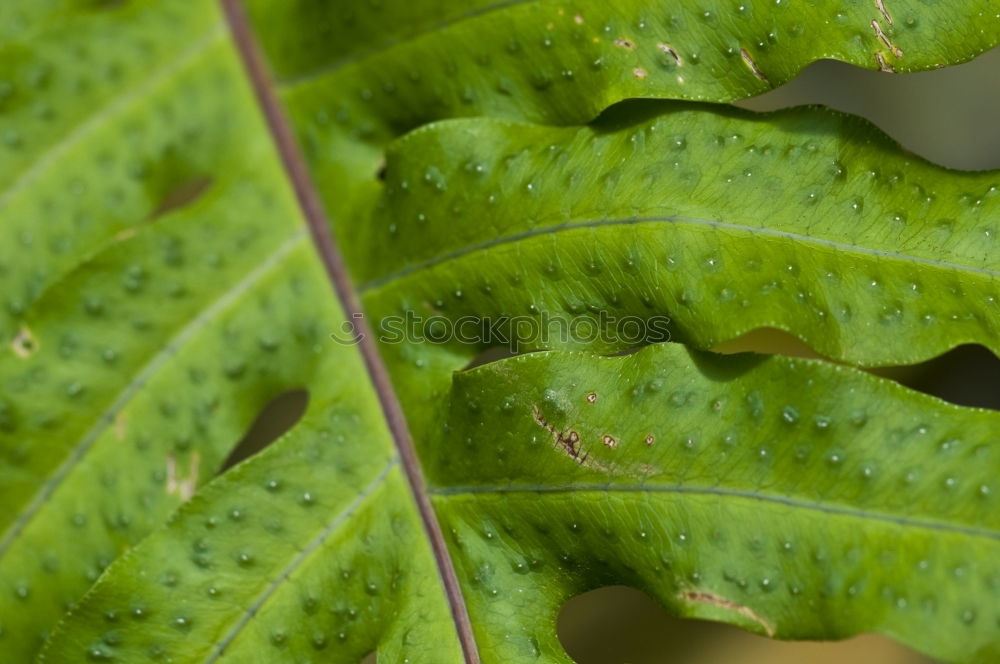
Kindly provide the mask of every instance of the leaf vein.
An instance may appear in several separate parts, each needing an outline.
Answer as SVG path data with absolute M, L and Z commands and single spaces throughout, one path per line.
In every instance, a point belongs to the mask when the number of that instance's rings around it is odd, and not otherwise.
M 0 210 L 6 208 L 10 201 L 23 191 L 42 174 L 60 160 L 70 149 L 111 120 L 119 113 L 180 72 L 189 64 L 198 58 L 224 34 L 224 22 L 220 21 L 188 47 L 176 58 L 143 80 L 141 84 L 116 97 L 108 104 L 100 108 L 78 125 L 63 139 L 49 148 L 12 182 L 7 190 L 0 194 Z
M 393 469 L 398 465 L 399 457 L 394 455 L 375 478 L 364 488 L 360 491 L 348 505 L 330 519 L 321 531 L 307 546 L 297 553 L 278 575 L 271 579 L 267 586 L 248 607 L 237 622 L 215 646 L 204 664 L 211 664 L 217 661 L 224 655 L 226 650 L 278 589 L 310 556 L 320 549 L 329 537 L 352 516 L 383 483 Z
M 509 486 L 459 486 L 430 488 L 430 493 L 441 496 L 525 493 L 547 494 L 588 492 L 611 493 L 671 493 L 681 495 L 696 495 L 747 499 L 812 511 L 884 522 L 904 527 L 912 527 L 1000 541 L 1000 531 L 949 523 L 928 519 L 900 516 L 839 505 L 813 502 L 792 497 L 768 494 L 753 491 L 715 487 L 701 487 L 678 484 L 646 485 L 570 484 L 559 486 L 533 485 Z
M 380 288 L 430 268 L 499 246 L 518 243 L 528 239 L 572 230 L 659 223 L 672 224 L 687 224 L 725 230 L 742 231 L 750 234 L 789 240 L 806 244 L 812 244 L 841 251 L 859 253 L 881 258 L 888 258 L 986 276 L 994 278 L 1000 277 L 1000 270 L 971 266 L 944 260 L 917 256 L 896 251 L 878 249 L 776 229 L 756 227 L 710 219 L 672 215 L 657 216 L 609 218 L 575 221 L 537 228 L 469 245 L 405 267 L 359 285 L 359 291 L 363 293 Z
M 97 421 L 74 446 L 65 460 L 43 484 L 0 539 L 0 559 L 4 556 L 18 537 L 93 446 L 101 434 L 110 427 L 116 417 L 140 391 L 152 376 L 201 330 L 219 314 L 246 292 L 285 258 L 306 236 L 304 228 L 296 232 L 232 287 L 212 302 L 164 345 L 122 390 L 107 409 L 98 417 Z

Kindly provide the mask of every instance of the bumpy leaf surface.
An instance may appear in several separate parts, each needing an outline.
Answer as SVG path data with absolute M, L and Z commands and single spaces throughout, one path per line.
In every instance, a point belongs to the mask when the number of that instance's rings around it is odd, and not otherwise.
M 722 102 L 751 97 L 787 81 L 813 60 L 829 57 L 873 69 L 916 71 L 965 61 L 1000 42 L 1000 11 L 991 0 L 932 2 L 925 0 L 654 0 L 419 0 L 345 3 L 334 9 L 321 0 L 248 1 L 315 179 L 335 224 L 344 224 L 343 236 L 353 229 L 343 206 L 357 195 L 357 186 L 344 186 L 358 173 L 375 173 L 381 156 L 379 147 L 402 132 L 441 118 L 491 115 L 556 124 L 587 123 L 608 106 L 623 99 L 650 97 Z
M 558 609 L 574 593 L 614 582 L 640 587 L 679 614 L 722 620 L 781 638 L 836 638 L 876 629 L 949 661 L 999 658 L 995 414 L 953 407 L 831 363 L 710 355 L 668 343 L 610 359 L 629 343 L 525 338 L 519 350 L 550 350 L 460 371 L 490 344 L 381 344 L 428 482 L 424 487 L 372 359 L 380 323 L 402 314 L 594 321 L 598 312 L 643 319 L 669 315 L 672 339 L 705 349 L 761 325 L 788 329 L 829 357 L 857 365 L 914 362 L 968 341 L 997 349 L 997 175 L 952 173 L 905 154 L 862 121 L 813 109 L 762 116 L 682 101 L 620 101 L 637 96 L 725 102 L 775 87 L 821 56 L 899 72 L 961 62 L 1000 42 L 1000 16 L 988 0 L 956 2 L 492 2 L 247 2 L 270 67 L 376 334 L 359 347 L 335 342 L 355 309 L 309 212 L 273 113 L 265 123 L 250 83 L 268 83 L 235 46 L 247 25 L 210 2 L 17 0 L 0 5 L 0 646 L 11 662 L 356 662 L 372 650 L 388 662 L 567 661 L 554 632 Z M 310 393 L 303 419 L 268 449 L 220 474 L 230 451 L 266 403 L 293 388 Z
M 995 657 L 996 592 L 1000 581 L 1000 533 L 995 508 L 998 414 L 955 407 L 859 372 L 821 362 L 691 353 L 673 343 L 615 359 L 570 352 L 533 354 L 481 367 L 456 377 L 447 415 L 425 463 L 438 512 L 447 529 L 485 662 L 567 661 L 554 630 L 563 601 L 591 588 L 621 583 L 644 589 L 680 615 L 725 620 L 771 636 L 836 638 L 871 629 L 889 633 L 944 659 Z M 69 661 L 86 646 L 124 661 L 140 661 L 151 648 L 176 661 L 355 661 L 374 648 L 389 661 L 448 661 L 448 624 L 425 589 L 435 587 L 406 542 L 413 536 L 399 506 L 382 494 L 395 488 L 392 462 L 367 450 L 358 463 L 348 445 L 313 445 L 311 457 L 296 449 L 307 440 L 292 437 L 212 484 L 177 514 L 172 523 L 118 562 L 96 585 L 66 638 L 55 639 L 45 661 Z M 320 468 L 324 450 L 352 469 L 349 475 Z M 304 508 L 301 497 L 315 486 L 326 488 L 316 506 Z
M 994 500 L 998 451 L 993 442 L 1000 415 L 957 408 L 850 369 L 819 362 L 743 356 L 724 358 L 666 343 L 626 357 L 598 358 L 571 352 L 532 354 L 479 368 L 457 376 L 442 442 L 424 457 L 440 514 L 450 531 L 480 643 L 495 661 L 564 661 L 553 627 L 562 602 L 579 593 L 606 584 L 625 584 L 644 589 L 680 615 L 726 620 L 764 634 L 786 638 L 839 637 L 871 629 L 891 634 L 943 659 L 991 661 L 998 655 L 995 626 L 1000 568 L 996 563 L 1000 541 Z
M 333 345 L 328 336 L 344 319 L 302 221 L 218 10 L 213 4 L 149 3 L 108 13 L 98 11 L 30 36 L 35 59 L 3 60 L 12 86 L 5 110 L 19 134 L 8 133 L 9 171 L 0 203 L 5 241 L 0 247 L 6 309 L 1 320 L 5 343 L 0 363 L 0 438 L 1 444 L 0 641 L 9 662 L 29 662 L 52 627 L 112 561 L 211 478 L 264 403 L 290 388 L 310 389 L 309 413 L 269 473 L 289 464 L 302 467 L 282 477 L 302 535 L 322 544 L 316 522 L 335 527 L 335 518 L 375 474 L 390 480 L 379 491 L 384 509 L 396 509 L 400 540 L 420 526 L 393 462 L 394 450 L 354 349 Z M 243 489 L 228 493 L 224 516 L 253 546 L 228 545 L 222 557 L 237 566 L 244 554 L 292 566 L 286 551 L 258 539 L 248 523 L 272 529 L 281 513 L 266 520 L 252 512 L 239 524 L 241 493 L 258 488 L 240 472 L 227 479 Z M 154 659 L 159 648 L 153 624 L 171 624 L 184 633 L 183 611 L 149 615 L 143 593 L 112 619 L 150 620 L 150 643 L 141 656 Z M 439 595 L 425 542 L 408 544 L 408 576 L 422 594 Z M 66 655 L 65 661 L 104 657 L 99 641 Z M 174 597 L 186 587 L 167 570 L 157 582 Z M 210 563 L 200 544 L 178 559 Z M 306 543 L 275 531 L 274 541 L 293 548 Z M 341 447 L 360 457 L 352 463 Z

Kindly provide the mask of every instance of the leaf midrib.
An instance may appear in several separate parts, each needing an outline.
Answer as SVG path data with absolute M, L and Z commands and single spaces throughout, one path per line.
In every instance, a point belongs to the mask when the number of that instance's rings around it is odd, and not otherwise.
M 688 224 L 716 229 L 729 230 L 792 241 L 804 244 L 811 244 L 844 252 L 898 260 L 994 278 L 1000 277 L 1000 270 L 966 265 L 958 263 L 820 238 L 794 232 L 722 221 L 713 219 L 675 215 L 654 215 L 650 216 L 612 217 L 596 219 L 573 220 L 559 224 L 540 227 L 468 245 L 402 268 L 398 270 L 359 284 L 358 291 L 363 294 L 382 288 L 400 280 L 449 262 L 455 261 L 475 253 L 534 238 L 574 230 L 646 224 Z
M 353 516 L 384 482 L 391 472 L 398 464 L 399 460 L 398 456 L 393 456 L 370 483 L 360 491 L 347 506 L 328 520 L 319 533 L 301 550 L 297 552 L 279 574 L 272 578 L 263 591 L 259 594 L 225 635 L 215 646 L 204 663 L 211 664 L 220 659 L 250 621 L 258 614 L 261 609 L 274 595 L 284 582 L 314 554 L 319 551 L 326 541 L 349 519 Z
M 468 495 L 500 495 L 520 493 L 550 494 L 581 493 L 663 493 L 667 494 L 711 496 L 759 501 L 800 509 L 887 523 L 904 527 L 912 527 L 1000 541 L 1000 531 L 955 524 L 937 520 L 900 516 L 841 505 L 804 500 L 792 497 L 737 489 L 676 484 L 621 485 L 600 483 L 577 483 L 562 485 L 492 485 L 433 487 L 428 490 L 433 495 L 445 497 Z
M 282 262 L 305 237 L 304 229 L 299 229 L 268 255 L 242 278 L 218 297 L 213 300 L 175 334 L 135 375 L 70 450 L 65 459 L 42 485 L 13 521 L 0 539 L 0 560 L 9 551 L 11 546 L 87 454 L 100 437 L 112 424 L 119 413 L 123 411 L 154 374 L 200 331 Z
M 220 0 L 235 43 L 282 163 L 310 231 L 315 248 L 335 293 L 348 319 L 355 322 L 360 334 L 355 338 L 371 385 L 377 397 L 432 552 L 456 633 L 466 664 L 480 664 L 480 657 L 468 611 L 453 561 L 424 482 L 422 470 L 400 405 L 387 371 L 365 320 L 358 297 L 331 233 L 330 224 L 291 127 L 285 116 L 241 0 Z

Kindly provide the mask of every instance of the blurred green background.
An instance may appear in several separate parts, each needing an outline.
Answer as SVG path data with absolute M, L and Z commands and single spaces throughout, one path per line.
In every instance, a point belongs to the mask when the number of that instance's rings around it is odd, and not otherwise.
M 1000 48 L 967 64 L 927 73 L 900 75 L 866 71 L 834 61 L 817 62 L 786 86 L 740 105 L 753 110 L 764 111 L 805 104 L 821 104 L 868 118 L 910 151 L 944 166 L 967 170 L 1000 168 Z M 559 635 L 569 655 L 580 664 L 862 664 L 930 664 L 929 660 L 881 636 L 864 635 L 838 643 L 776 642 L 721 624 L 676 619 L 641 592 L 620 586 L 591 591 L 568 602 L 559 619 Z M 1000 360 L 981 347 L 962 347 L 930 362 L 914 367 L 887 367 L 874 371 L 915 388 L 959 404 L 1000 409 Z M 267 407 L 230 458 L 229 465 L 259 450 L 290 427 L 302 415 L 307 397 L 303 391 L 284 394 Z M 811 356 L 811 350 L 792 336 L 772 330 L 758 330 L 716 349 L 721 352 L 751 351 Z M 363 664 L 374 664 L 373 656 Z

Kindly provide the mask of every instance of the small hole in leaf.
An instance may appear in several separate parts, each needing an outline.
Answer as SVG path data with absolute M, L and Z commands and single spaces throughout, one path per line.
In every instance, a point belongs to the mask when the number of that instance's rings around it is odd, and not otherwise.
M 221 469 L 223 471 L 261 451 L 288 431 L 302 418 L 308 403 L 308 391 L 300 389 L 285 392 L 274 398 L 263 407 L 248 431 L 232 451 Z
M 661 605 L 639 590 L 621 586 L 609 586 L 578 595 L 565 604 L 558 618 L 557 630 L 559 638 L 569 656 L 578 664 L 764 664 L 843 664 L 932 664 L 929 660 L 884 637 L 873 635 L 863 635 L 839 642 L 792 642 L 771 640 L 731 626 L 707 621 L 679 619 L 669 614 Z
M 178 209 L 189 206 L 203 196 L 213 183 L 213 178 L 206 176 L 200 176 L 182 182 L 168 193 L 150 215 L 153 220 Z

